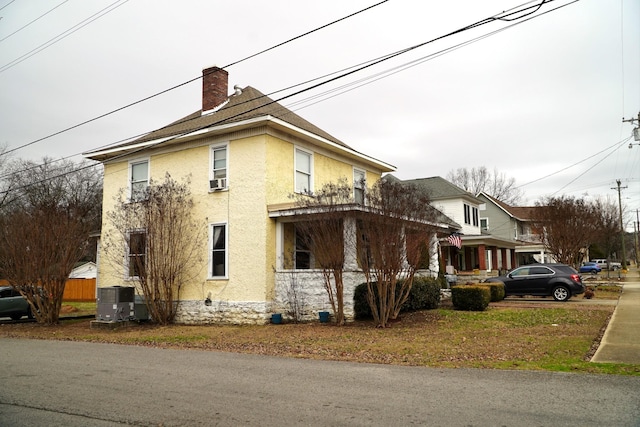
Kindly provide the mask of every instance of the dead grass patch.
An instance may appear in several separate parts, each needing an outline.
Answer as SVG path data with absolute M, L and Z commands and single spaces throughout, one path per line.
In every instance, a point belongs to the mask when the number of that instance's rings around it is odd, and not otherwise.
M 317 323 L 252 326 L 191 326 L 181 325 L 161 326 L 142 324 L 113 331 L 92 329 L 87 319 L 69 320 L 54 326 L 42 326 L 31 323 L 0 325 L 0 337 L 71 340 L 138 345 L 166 348 L 192 349 L 260 354 L 274 356 L 419 366 L 518 369 L 536 369 L 640 375 L 640 365 L 593 364 L 588 361 L 615 307 L 600 305 L 593 306 L 579 305 L 561 308 L 540 304 L 535 307 L 492 306 L 485 312 L 456 311 L 449 307 L 403 314 L 401 320 L 386 329 L 378 329 L 369 321 L 352 322 L 343 327 Z

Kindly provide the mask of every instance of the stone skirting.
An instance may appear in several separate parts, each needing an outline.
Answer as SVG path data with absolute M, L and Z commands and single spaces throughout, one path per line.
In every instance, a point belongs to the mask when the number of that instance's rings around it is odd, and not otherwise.
M 212 301 L 209 306 L 202 300 L 184 300 L 179 302 L 175 323 L 194 325 L 213 324 L 265 324 L 271 322 L 271 313 L 281 313 L 283 321 L 292 321 L 294 316 L 293 304 L 297 304 L 300 321 L 317 321 L 319 311 L 328 311 L 333 315 L 327 292 L 324 286 L 324 279 L 321 270 L 297 270 L 276 272 L 275 295 L 273 301 Z M 358 271 L 344 272 L 343 278 L 344 288 L 344 312 L 346 320 L 353 320 L 354 316 L 353 294 L 356 286 L 366 281 L 363 273 Z M 422 272 L 418 275 L 432 276 L 431 272 Z
M 210 305 L 206 305 L 203 300 L 184 300 L 179 303 L 175 323 L 192 325 L 215 324 L 264 324 L 269 323 L 271 312 L 268 308 L 272 305 L 266 302 L 236 301 L 212 301 Z

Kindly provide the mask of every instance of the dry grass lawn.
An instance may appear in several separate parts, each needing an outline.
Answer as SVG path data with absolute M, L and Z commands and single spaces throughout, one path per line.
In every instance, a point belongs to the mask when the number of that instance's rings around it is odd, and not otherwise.
M 588 362 L 599 342 L 605 327 L 614 309 L 613 305 L 560 304 L 555 302 L 532 304 L 505 301 L 491 305 L 486 312 L 473 312 L 458 311 L 445 304 L 439 309 L 403 314 L 400 320 L 387 329 L 376 329 L 371 321 L 357 321 L 340 328 L 330 324 L 313 323 L 254 326 L 195 326 L 175 325 L 163 327 L 149 324 L 141 324 L 115 330 L 91 329 L 88 319 L 66 320 L 55 326 L 42 326 L 32 323 L 0 324 L 0 337 L 70 340 L 138 345 L 166 348 L 175 348 L 260 354 L 264 355 L 388 364 L 442 367 L 462 367 L 508 369 L 526 369 L 640 375 L 640 365 L 597 364 Z M 612 288 L 610 298 L 618 297 Z M 598 288 L 596 295 L 605 293 Z

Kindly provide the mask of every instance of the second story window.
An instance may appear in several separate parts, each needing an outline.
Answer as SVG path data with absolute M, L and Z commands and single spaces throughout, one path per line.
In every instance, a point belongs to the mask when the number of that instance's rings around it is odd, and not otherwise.
M 472 216 L 473 226 L 477 226 L 476 227 L 479 225 L 479 221 L 478 208 L 476 207 L 472 207 Z
M 471 224 L 471 209 L 470 205 L 466 204 L 464 204 L 464 223 L 467 224 Z
M 149 180 L 149 163 L 147 159 L 143 161 L 135 162 L 130 163 L 130 199 L 133 201 L 142 199 L 148 186 Z
M 217 190 L 227 188 L 227 145 L 223 146 L 211 147 L 211 165 L 210 186 L 210 190 Z
M 365 200 L 366 177 L 366 173 L 364 170 L 356 169 L 354 167 L 353 173 L 353 177 L 354 181 L 353 185 L 354 191 L 354 201 L 359 204 L 364 204 Z
M 313 157 L 312 153 L 299 149 L 295 149 L 295 192 L 300 193 L 311 193 L 313 184 L 312 179 L 312 175 Z

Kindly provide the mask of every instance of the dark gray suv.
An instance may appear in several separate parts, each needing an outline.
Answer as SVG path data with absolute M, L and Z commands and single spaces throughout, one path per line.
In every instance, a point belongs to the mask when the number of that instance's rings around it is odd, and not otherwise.
M 24 316 L 33 317 L 28 303 L 17 290 L 9 286 L 2 286 L 0 289 L 0 317 L 9 317 L 14 320 L 19 320 Z
M 585 287 L 579 274 L 575 269 L 570 266 L 563 264 L 534 264 L 520 267 L 513 270 L 506 275 L 488 279 L 484 282 L 503 282 L 505 286 L 505 292 L 506 296 L 514 295 L 553 296 L 556 301 L 567 301 L 571 296 L 584 293 Z

